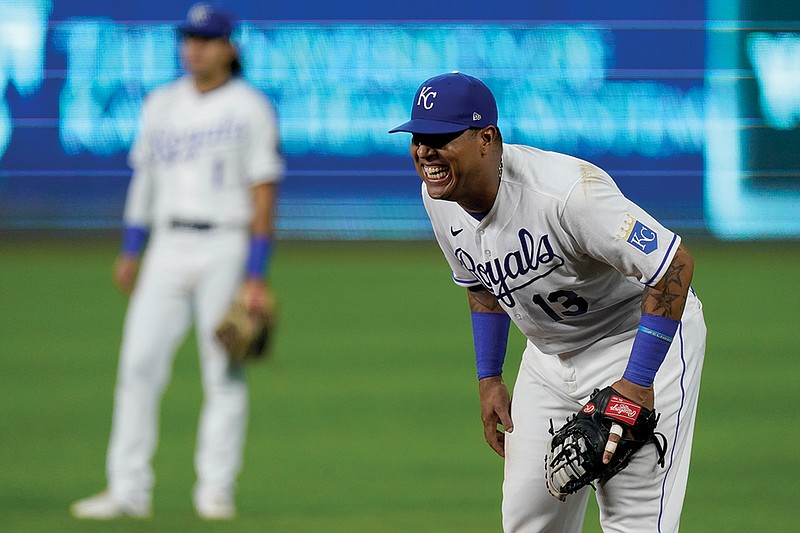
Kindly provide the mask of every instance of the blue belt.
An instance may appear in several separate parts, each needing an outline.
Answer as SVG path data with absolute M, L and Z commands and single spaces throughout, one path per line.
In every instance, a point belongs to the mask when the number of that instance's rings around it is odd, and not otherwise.
M 170 227 L 177 229 L 187 229 L 201 231 L 206 231 L 214 229 L 216 227 L 213 223 L 202 221 L 191 221 L 179 219 L 172 219 L 170 222 Z

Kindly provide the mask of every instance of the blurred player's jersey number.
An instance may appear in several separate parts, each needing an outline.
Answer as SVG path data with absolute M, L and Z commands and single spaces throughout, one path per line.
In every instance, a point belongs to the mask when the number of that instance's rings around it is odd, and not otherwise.
M 224 162 L 219 159 L 214 161 L 212 172 L 212 184 L 215 188 L 219 188 L 223 185 L 224 179 Z

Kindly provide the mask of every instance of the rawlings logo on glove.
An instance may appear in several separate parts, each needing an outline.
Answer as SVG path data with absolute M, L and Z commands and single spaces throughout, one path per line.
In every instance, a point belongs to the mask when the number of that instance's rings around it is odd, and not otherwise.
M 626 399 L 616 395 L 612 395 L 605 410 L 606 415 L 630 425 L 634 425 L 638 417 L 642 407 L 635 403 Z
M 655 443 L 658 456 L 658 464 L 663 468 L 666 449 L 666 438 L 655 430 L 659 418 L 656 413 L 626 398 L 609 386 L 602 390 L 595 390 L 588 403 L 562 427 L 558 431 L 554 431 L 551 420 L 550 432 L 553 436 L 550 442 L 549 450 L 545 457 L 545 476 L 548 489 L 553 496 L 562 501 L 570 494 L 597 480 L 604 481 L 611 478 L 627 466 L 633 453 L 649 442 Z M 608 464 L 603 464 L 603 455 L 614 424 L 622 435 Z

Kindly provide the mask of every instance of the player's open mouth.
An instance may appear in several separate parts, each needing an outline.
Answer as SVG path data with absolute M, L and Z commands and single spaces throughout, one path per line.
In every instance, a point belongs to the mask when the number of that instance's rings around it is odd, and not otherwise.
M 429 181 L 435 182 L 436 181 L 441 181 L 445 179 L 449 176 L 449 166 L 430 165 L 432 166 L 424 166 L 423 169 L 425 174 Z

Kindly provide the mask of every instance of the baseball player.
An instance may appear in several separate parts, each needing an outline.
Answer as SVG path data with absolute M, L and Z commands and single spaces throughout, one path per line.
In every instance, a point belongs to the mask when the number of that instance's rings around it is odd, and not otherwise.
M 625 197 L 603 169 L 580 159 L 527 146 L 504 144 L 497 123 L 497 105 L 489 88 L 477 78 L 454 72 L 427 79 L 414 95 L 411 120 L 390 131 L 412 133 L 410 152 L 422 182 L 422 197 L 437 240 L 458 285 L 466 288 L 472 317 L 482 419 L 486 441 L 505 461 L 502 513 L 505 532 L 581 532 L 589 492 L 586 488 L 569 495 L 548 491 L 542 461 L 549 451 L 551 422 L 557 427 L 587 403 L 594 390 L 611 386 L 634 405 L 660 412 L 658 427 L 668 444 L 664 467 L 658 466 L 659 448 L 651 443 L 634 453 L 626 469 L 596 486 L 601 524 L 605 532 L 677 531 L 685 492 L 706 333 L 701 305 L 691 287 L 693 259 L 678 236 Z M 511 402 L 501 375 L 511 321 L 528 337 Z M 612 456 L 621 432 L 612 432 L 604 453 L 604 463 Z
M 265 97 L 236 75 L 241 71 L 237 51 L 230 39 L 233 22 L 231 16 L 207 4 L 194 5 L 180 29 L 182 36 L 181 55 L 189 74 L 149 94 L 143 107 L 140 132 L 128 159 L 134 171 L 125 207 L 123 249 L 115 265 L 114 278 L 120 289 L 131 295 L 124 326 L 107 463 L 107 490 L 75 503 L 70 510 L 77 518 L 108 519 L 120 516 L 149 517 L 154 479 L 151 463 L 157 444 L 159 402 L 170 375 L 174 355 L 194 320 L 201 366 L 204 401 L 200 418 L 195 460 L 197 478 L 192 500 L 199 516 L 206 519 L 227 519 L 235 517 L 234 486 L 242 461 L 248 406 L 248 396 L 242 367 L 229 361 L 213 331 L 240 290 L 254 314 L 265 307 L 268 296 L 264 282 L 270 256 L 276 188 L 283 171 L 275 112 Z M 139 256 L 147 237 L 148 241 L 138 274 Z

